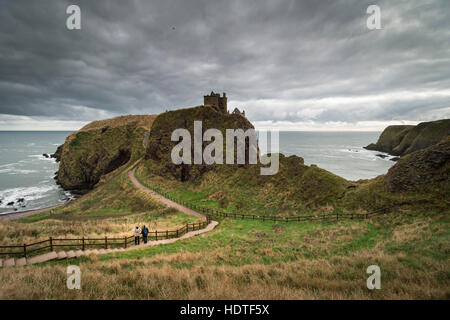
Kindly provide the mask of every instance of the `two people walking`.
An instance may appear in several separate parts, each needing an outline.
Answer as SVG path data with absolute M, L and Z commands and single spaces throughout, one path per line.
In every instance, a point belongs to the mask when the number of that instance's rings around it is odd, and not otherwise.
M 139 245 L 140 243 L 140 236 L 142 233 L 143 243 L 146 244 L 148 239 L 149 229 L 144 225 L 142 229 L 138 226 L 137 225 L 135 229 L 134 230 L 135 245 Z

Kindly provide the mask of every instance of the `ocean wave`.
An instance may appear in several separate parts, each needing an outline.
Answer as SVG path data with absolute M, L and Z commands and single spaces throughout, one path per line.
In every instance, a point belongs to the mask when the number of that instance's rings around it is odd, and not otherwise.
M 349 148 L 337 149 L 337 151 L 347 153 L 360 153 L 360 152 L 362 153 L 367 150 L 362 148 L 352 147 L 347 147 Z
M 26 157 L 32 158 L 54 162 L 56 163 L 56 159 L 51 157 L 48 157 L 48 158 L 42 155 L 43 154 L 40 154 L 36 155 L 29 155 Z
M 23 169 L 19 169 L 12 167 L 13 168 L 1 169 L 0 168 L 0 173 L 7 173 L 11 175 L 20 174 L 25 174 L 36 173 L 39 171 L 35 170 Z
M 17 199 L 24 198 L 25 203 L 31 201 L 43 198 L 47 195 L 48 192 L 58 189 L 58 185 L 47 185 L 45 186 L 19 187 L 0 191 L 0 200 L 3 202 L 0 204 L 0 208 L 7 208 L 12 206 L 7 206 L 7 203 L 11 202 L 15 202 L 17 205 Z
M 0 168 L 2 168 L 6 167 L 7 168 L 18 164 L 16 163 L 10 163 L 8 164 L 0 165 Z

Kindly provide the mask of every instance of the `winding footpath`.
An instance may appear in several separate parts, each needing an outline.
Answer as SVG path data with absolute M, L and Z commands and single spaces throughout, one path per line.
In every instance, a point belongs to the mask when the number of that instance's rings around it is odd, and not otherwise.
M 53 260 L 72 258 L 93 254 L 103 254 L 113 252 L 120 252 L 140 249 L 144 247 L 153 246 L 172 243 L 184 239 L 190 238 L 211 231 L 218 225 L 217 221 L 212 220 L 204 229 L 187 232 L 182 237 L 153 241 L 149 241 L 147 244 L 143 244 L 127 247 L 129 248 L 109 249 L 78 250 L 62 251 L 56 252 L 54 251 L 30 258 L 20 258 L 16 259 L 12 258 L 5 260 L 0 260 L 0 267 L 21 266 Z M 164 197 L 140 184 L 135 177 L 135 173 L 136 167 L 130 171 L 128 173 L 130 179 L 137 188 L 149 194 L 154 198 L 167 206 L 175 209 L 186 214 L 202 218 L 207 218 L 205 215 L 183 206 Z M 52 208 L 43 208 L 41 209 L 29 211 L 23 214 L 15 213 L 20 217 L 14 216 L 15 219 L 39 213 Z M 12 218 L 7 220 L 13 220 Z
M 186 214 L 206 219 L 207 218 L 205 215 L 176 203 L 147 188 L 138 182 L 135 176 L 136 167 L 128 173 L 130 179 L 137 188 L 151 195 L 152 197 L 166 205 L 168 207 L 173 208 L 177 210 Z M 188 238 L 204 233 L 208 232 L 215 228 L 218 224 L 218 221 L 211 220 L 210 224 L 203 229 L 189 232 L 182 236 L 178 238 L 174 238 L 170 239 L 155 241 L 151 241 L 146 245 L 152 245 L 151 243 L 159 244 L 170 243 L 174 242 L 180 239 Z
M 206 219 L 206 216 L 200 213 L 188 208 L 181 205 L 170 200 L 147 188 L 138 182 L 135 176 L 136 167 L 132 170 L 128 172 L 129 176 L 130 179 L 137 188 L 149 194 L 154 198 L 158 200 L 168 206 L 184 213 Z

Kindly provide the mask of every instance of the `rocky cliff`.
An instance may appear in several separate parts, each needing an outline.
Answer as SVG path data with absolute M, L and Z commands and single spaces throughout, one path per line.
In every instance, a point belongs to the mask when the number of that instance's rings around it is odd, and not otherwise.
M 432 184 L 436 182 L 445 182 L 450 180 L 450 136 L 447 136 L 444 140 L 427 148 L 414 152 L 400 159 L 388 172 L 384 179 L 386 188 L 388 192 L 410 191 L 416 190 L 422 186 Z
M 178 142 L 171 141 L 172 132 L 177 129 L 186 129 L 190 132 L 191 138 L 191 154 L 193 159 L 194 151 L 193 143 L 194 139 L 194 121 L 202 121 L 202 136 L 205 131 L 211 128 L 219 129 L 222 132 L 224 144 L 225 144 L 226 129 L 241 129 L 245 131 L 255 127 L 244 117 L 237 114 L 229 114 L 217 111 L 217 110 L 208 106 L 198 106 L 198 107 L 182 109 L 166 112 L 159 115 L 155 120 L 152 126 L 149 137 L 146 158 L 154 160 L 161 165 L 159 167 L 155 167 L 156 173 L 163 176 L 169 173 L 181 181 L 194 180 L 209 170 L 215 169 L 213 165 L 193 165 L 185 164 L 177 165 L 173 164 L 171 157 L 171 151 Z M 209 144 L 211 142 L 204 142 L 202 149 Z M 226 150 L 224 146 L 224 155 Z
M 376 144 L 371 144 L 365 147 L 365 149 L 386 152 L 393 155 L 400 156 L 424 149 L 439 142 L 443 139 L 450 135 L 450 119 L 446 119 L 436 121 L 419 123 L 417 126 L 401 125 L 387 127 L 382 133 Z
M 92 122 L 78 131 L 73 133 L 67 137 L 65 143 L 59 147 L 53 156 L 60 161 L 59 169 L 56 178 L 58 183 L 66 189 L 85 191 L 91 189 L 100 179 L 104 175 L 111 172 L 116 169 L 129 162 L 138 159 L 144 155 L 143 139 L 145 139 L 145 135 L 150 129 L 155 116 L 151 115 L 145 115 L 141 116 L 124 116 L 106 120 Z

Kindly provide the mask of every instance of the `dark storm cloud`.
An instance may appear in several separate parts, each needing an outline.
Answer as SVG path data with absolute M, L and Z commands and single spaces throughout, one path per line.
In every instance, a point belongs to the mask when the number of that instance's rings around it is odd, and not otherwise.
M 0 114 L 36 117 L 45 119 L 86 121 L 117 114 L 140 113 L 156 113 L 172 108 L 202 104 L 202 95 L 213 89 L 228 92 L 230 107 L 243 106 L 251 120 L 339 122 L 403 120 L 428 120 L 450 116 L 450 1 L 293 1 L 207 1 L 117 1 L 107 0 L 70 2 L 57 0 L 29 1 L 0 1 Z M 66 9 L 69 4 L 79 4 L 82 14 L 82 30 L 66 30 Z M 371 3 L 381 6 L 382 30 L 368 30 L 366 26 L 366 9 Z

